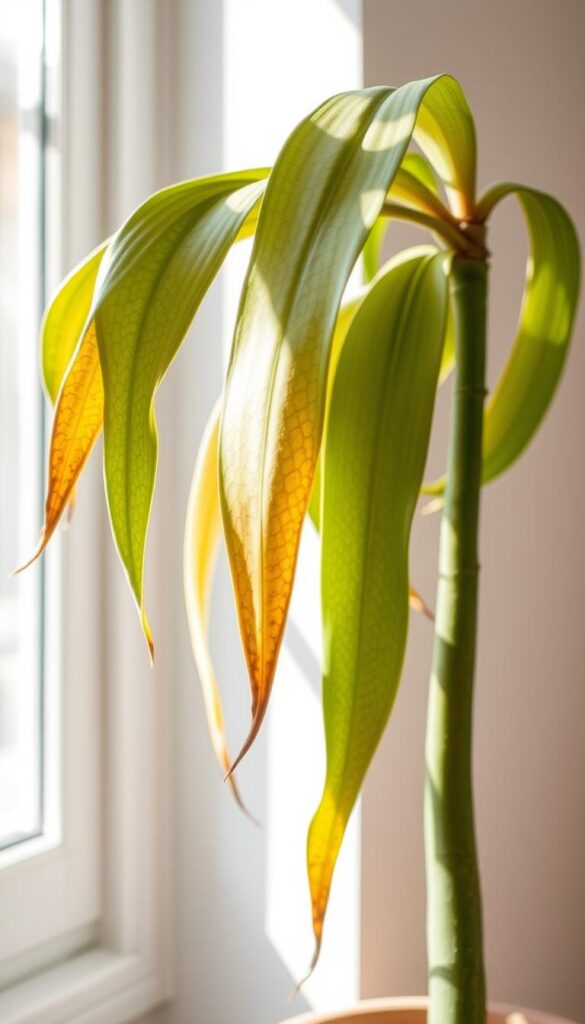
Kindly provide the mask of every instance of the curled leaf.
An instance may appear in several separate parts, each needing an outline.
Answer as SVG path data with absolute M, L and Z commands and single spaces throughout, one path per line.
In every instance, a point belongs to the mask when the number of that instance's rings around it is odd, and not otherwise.
M 477 218 L 484 221 L 500 200 L 511 194 L 516 195 L 524 212 L 530 239 L 525 288 L 516 336 L 501 378 L 486 405 L 484 419 L 482 481 L 486 483 L 504 472 L 522 453 L 540 426 L 558 385 L 567 354 L 577 307 L 580 281 L 580 251 L 575 229 L 567 213 L 556 199 L 537 191 L 513 184 L 504 183 L 491 188 L 478 203 Z M 445 477 L 423 486 L 424 493 L 437 496 L 438 500 L 426 507 L 429 512 L 441 507 L 445 484 Z

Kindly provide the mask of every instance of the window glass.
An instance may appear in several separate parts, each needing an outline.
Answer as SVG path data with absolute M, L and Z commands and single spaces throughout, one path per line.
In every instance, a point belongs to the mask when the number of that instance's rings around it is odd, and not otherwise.
M 0 8 L 0 849 L 42 832 L 43 793 L 42 778 L 42 564 L 12 579 L 9 572 L 29 552 L 39 528 L 42 483 L 43 439 L 41 392 L 38 375 L 38 328 L 43 286 L 43 7 L 42 0 L 2 0 Z

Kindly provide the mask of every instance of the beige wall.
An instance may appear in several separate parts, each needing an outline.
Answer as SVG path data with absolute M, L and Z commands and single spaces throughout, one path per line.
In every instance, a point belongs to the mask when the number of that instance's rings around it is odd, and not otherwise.
M 476 710 L 476 783 L 490 996 L 585 1018 L 585 677 L 583 596 L 585 592 L 583 443 L 585 438 L 585 354 L 582 316 L 557 399 L 540 435 L 514 471 L 485 490 L 482 517 L 482 576 L 480 646 Z M 515 179 L 553 192 L 567 205 L 585 239 L 583 111 L 585 107 L 585 0 L 442 0 L 364 0 L 365 84 L 397 84 L 445 70 L 460 78 L 478 122 L 480 188 L 497 179 Z M 363 995 L 420 991 L 425 988 L 422 826 L 422 752 L 431 631 L 419 619 L 412 624 L 408 660 L 395 714 L 371 773 L 364 800 Z M 497 215 L 489 238 L 493 256 L 490 315 L 490 380 L 493 384 L 512 336 L 522 285 L 525 244 L 522 220 L 510 199 Z M 414 581 L 428 596 L 434 593 L 437 523 L 427 519 L 416 523 L 412 560 Z M 447 422 L 443 403 L 437 413 L 437 435 L 431 459 L 439 469 Z M 396 230 L 395 243 L 414 236 Z

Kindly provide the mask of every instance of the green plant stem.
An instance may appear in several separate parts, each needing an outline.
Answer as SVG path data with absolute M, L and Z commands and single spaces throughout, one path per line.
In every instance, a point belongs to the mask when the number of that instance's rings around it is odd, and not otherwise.
M 487 262 L 454 256 L 452 276 L 452 296 L 455 321 L 456 365 L 448 463 L 448 480 L 441 529 L 434 654 L 429 697 L 426 745 L 425 840 L 428 897 L 427 924 L 430 1006 L 428 1024 L 485 1024 L 485 988 L 482 940 L 481 898 L 474 829 L 472 778 L 472 702 L 476 639 L 476 622 L 479 566 L 477 545 L 480 492 L 483 412 L 485 389 L 485 358 Z

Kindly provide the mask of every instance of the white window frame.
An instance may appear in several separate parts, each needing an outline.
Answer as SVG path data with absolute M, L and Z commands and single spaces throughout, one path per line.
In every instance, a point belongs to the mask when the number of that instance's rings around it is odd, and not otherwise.
M 100 686 L 93 654 L 81 665 L 77 659 L 78 686 L 71 685 L 76 663 L 73 649 L 61 632 L 61 622 L 67 622 L 72 635 L 80 628 L 80 620 L 60 616 L 62 585 L 68 575 L 69 552 L 57 541 L 47 558 L 30 569 L 23 580 L 33 592 L 44 592 L 44 603 L 48 613 L 41 624 L 35 615 L 29 623 L 31 638 L 40 629 L 43 634 L 43 665 L 38 665 L 43 712 L 43 819 L 40 834 L 9 846 L 0 852 L 0 984 L 29 969 L 30 951 L 34 949 L 37 962 L 53 958 L 52 943 L 77 933 L 79 942 L 87 942 L 99 914 L 100 852 L 99 735 L 95 728 L 95 705 Z M 27 231 L 32 236 L 43 216 L 40 189 L 50 162 L 48 146 L 42 154 L 40 113 L 34 137 L 30 136 L 22 148 L 25 165 L 24 181 L 36 194 L 21 197 L 31 223 Z M 30 310 L 24 324 L 22 343 L 31 346 L 37 329 L 40 285 L 23 262 L 22 276 L 33 293 L 22 305 Z M 36 66 L 40 54 L 35 44 L 27 58 L 26 80 L 39 78 L 25 102 L 31 103 L 42 100 L 41 69 Z M 39 479 L 37 499 L 26 511 L 25 526 L 32 542 L 38 525 L 38 516 L 42 506 Z M 71 600 L 72 590 L 64 586 L 65 605 L 70 604 L 73 615 L 92 614 L 87 601 Z M 38 367 L 22 386 L 38 389 Z M 28 430 L 41 432 L 41 416 L 33 416 Z M 80 535 L 88 529 L 87 516 L 81 516 Z M 43 264 L 48 267 L 48 253 L 42 254 Z M 40 614 L 40 600 L 32 602 Z
M 60 686 L 63 721 L 54 723 L 53 740 L 59 742 L 62 762 L 61 828 L 43 837 L 0 875 L 13 899 L 36 873 L 44 886 L 31 892 L 26 915 L 2 900 L 2 912 L 19 935 L 19 969 L 31 973 L 25 979 L 9 985 L 10 962 L 0 967 L 0 1019 L 5 1024 L 113 1024 L 134 1019 L 170 997 L 170 976 L 168 834 L 168 694 L 171 679 L 164 600 L 166 573 L 159 542 L 164 532 L 163 515 L 155 515 L 151 531 L 149 588 L 163 656 L 151 672 L 125 579 L 115 557 L 105 510 L 99 453 L 85 472 L 74 522 L 66 538 L 54 545 L 47 562 L 47 573 L 61 575 L 62 608 L 50 607 L 46 632 L 52 643 L 53 686 Z M 110 6 L 99 0 L 61 0 L 63 96 L 58 146 L 63 203 L 61 209 L 61 274 L 111 231 L 139 200 L 161 185 L 159 105 L 164 99 L 159 86 L 166 55 L 163 11 L 157 0 L 129 0 Z M 42 924 L 25 950 L 26 930 L 31 921 Z M 145 95 L 152 101 L 151 117 L 139 117 Z

